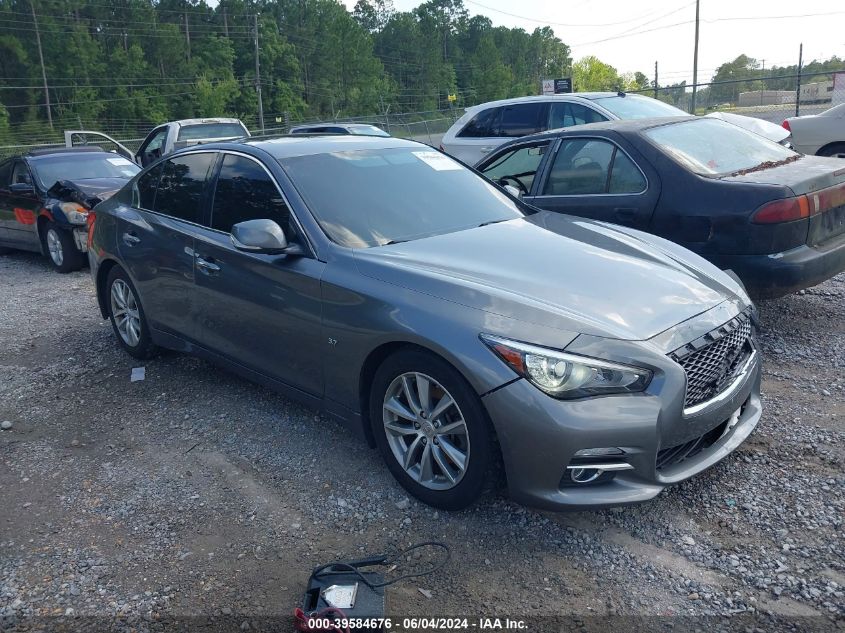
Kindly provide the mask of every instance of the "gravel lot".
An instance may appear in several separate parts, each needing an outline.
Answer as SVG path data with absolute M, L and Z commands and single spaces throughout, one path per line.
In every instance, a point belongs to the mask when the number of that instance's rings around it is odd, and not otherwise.
M 146 380 L 129 383 L 134 360 L 117 349 L 110 326 L 100 319 L 87 269 L 70 275 L 56 275 L 35 255 L 16 253 L 0 257 L 0 421 L 12 422 L 0 437 L 0 625 L 27 627 L 35 616 L 66 616 L 71 625 L 87 616 L 107 616 L 109 625 L 153 630 L 157 619 L 173 616 L 227 616 L 234 631 L 261 628 L 262 617 L 288 616 L 299 601 L 311 568 L 339 557 L 356 557 L 440 538 L 452 546 L 452 560 L 441 573 L 390 587 L 387 608 L 393 615 L 565 616 L 564 630 L 590 628 L 591 616 L 713 616 L 712 625 L 749 631 L 845 627 L 845 561 L 842 532 L 845 509 L 845 274 L 803 294 L 761 304 L 765 411 L 759 428 L 742 448 L 718 466 L 643 506 L 590 513 L 548 514 L 520 507 L 499 495 L 463 513 L 441 513 L 407 499 L 374 452 L 316 412 L 186 355 L 166 354 L 146 363 Z M 626 621 L 662 629 L 674 621 L 639 617 Z

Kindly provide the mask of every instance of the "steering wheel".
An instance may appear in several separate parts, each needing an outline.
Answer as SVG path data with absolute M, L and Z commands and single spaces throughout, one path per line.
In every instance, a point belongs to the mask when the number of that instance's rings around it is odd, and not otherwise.
M 498 179 L 497 183 L 503 186 L 507 184 L 513 184 L 519 190 L 521 195 L 528 195 L 529 192 L 527 187 L 517 178 L 513 176 L 503 176 Z

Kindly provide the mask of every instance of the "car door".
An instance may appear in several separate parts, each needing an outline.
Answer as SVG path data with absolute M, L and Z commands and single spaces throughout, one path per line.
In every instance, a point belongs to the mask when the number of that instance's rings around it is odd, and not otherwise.
M 501 186 L 511 185 L 518 189 L 521 196 L 525 199 L 529 199 L 536 175 L 541 169 L 543 162 L 557 139 L 547 138 L 540 141 L 534 141 L 512 145 L 494 152 L 480 163 L 477 168 L 484 176 Z
M 164 125 L 154 129 L 146 138 L 140 147 L 136 156 L 136 162 L 144 168 L 162 156 L 165 150 L 165 146 L 168 132 L 168 126 Z
M 11 184 L 11 179 L 13 160 L 9 159 L 0 163 L 0 242 L 6 242 L 8 238 L 8 225 L 14 218 L 12 196 L 8 186 Z
M 194 292 L 194 237 L 200 222 L 207 192 L 208 177 L 217 155 L 213 152 L 193 152 L 173 157 L 144 172 L 133 182 L 131 207 L 119 209 L 116 213 L 118 221 L 118 252 L 137 289 L 148 320 L 153 328 L 194 341 L 192 306 Z
M 0 213 L 0 222 L 3 222 L 5 234 L 3 239 L 11 246 L 28 250 L 40 250 L 40 245 L 37 227 L 37 218 L 42 205 L 40 196 L 30 168 L 24 160 L 16 159 L 11 162 L 11 169 L 7 183 L 2 192 L 2 205 L 3 209 Z M 24 186 L 23 190 L 15 190 Z
M 544 209 L 571 214 L 647 230 L 659 197 L 660 181 L 653 169 L 630 147 L 625 148 L 607 137 L 574 135 L 563 137 L 555 151 L 555 155 L 548 160 L 543 173 L 530 197 L 525 201 Z
M 312 256 L 305 235 L 292 214 L 286 199 L 271 172 L 256 158 L 245 154 L 223 152 L 213 189 L 207 226 L 198 232 L 196 241 L 195 302 L 196 328 L 200 344 L 234 362 L 313 395 L 321 395 L 323 391 L 321 360 L 326 346 L 321 331 L 321 278 L 325 264 Z M 233 225 L 250 219 L 272 219 L 283 228 L 289 242 L 301 245 L 305 253 L 297 255 L 270 255 L 239 251 L 233 245 L 230 232 Z

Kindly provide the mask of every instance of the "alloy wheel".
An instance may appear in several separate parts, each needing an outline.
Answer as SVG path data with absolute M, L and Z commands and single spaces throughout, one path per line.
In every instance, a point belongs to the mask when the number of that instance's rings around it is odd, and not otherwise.
M 433 490 L 448 490 L 457 485 L 465 474 L 469 463 L 470 444 L 466 421 L 457 403 L 449 392 L 439 383 L 428 375 L 415 372 L 408 372 L 396 377 L 387 388 L 383 403 L 383 424 L 388 443 L 395 458 L 409 476 L 420 485 Z
M 56 266 L 61 266 L 64 261 L 64 254 L 61 240 L 55 229 L 50 228 L 47 232 L 46 239 L 48 251 L 53 262 Z
M 123 279 L 116 279 L 112 285 L 110 294 L 111 312 L 118 332 L 124 342 L 131 347 L 136 347 L 140 341 L 141 329 L 140 311 L 133 291 Z

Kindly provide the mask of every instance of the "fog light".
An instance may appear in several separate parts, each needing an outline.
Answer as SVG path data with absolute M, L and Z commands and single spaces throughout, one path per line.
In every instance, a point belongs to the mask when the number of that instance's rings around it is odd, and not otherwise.
M 578 450 L 573 457 L 588 457 L 601 456 L 620 455 L 624 455 L 625 451 L 617 447 L 606 447 L 602 448 L 593 448 Z
M 603 471 L 601 470 L 590 468 L 574 468 L 569 471 L 571 480 L 576 483 L 583 484 L 589 483 L 594 481 L 600 477 Z

